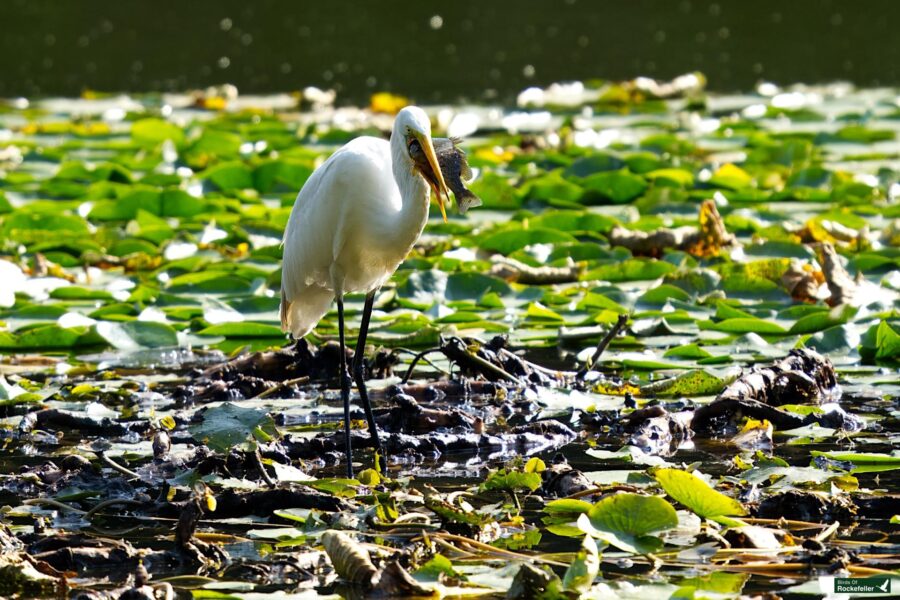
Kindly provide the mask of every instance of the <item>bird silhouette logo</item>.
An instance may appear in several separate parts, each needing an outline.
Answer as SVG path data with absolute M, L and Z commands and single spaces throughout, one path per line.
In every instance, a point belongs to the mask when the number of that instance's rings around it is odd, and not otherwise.
M 890 591 L 890 586 L 891 580 L 890 578 L 886 578 L 884 582 L 881 586 L 876 586 L 878 590 L 882 593 L 889 593 Z

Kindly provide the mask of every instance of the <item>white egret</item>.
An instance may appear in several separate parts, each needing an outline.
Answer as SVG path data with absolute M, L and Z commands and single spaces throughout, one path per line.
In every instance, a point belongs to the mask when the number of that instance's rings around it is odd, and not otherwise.
M 366 296 L 352 370 L 376 453 L 384 459 L 365 385 L 363 359 L 368 326 L 376 293 L 404 259 L 421 234 L 428 218 L 430 189 L 434 189 L 441 212 L 446 221 L 444 196 L 449 196 L 433 146 L 430 122 L 423 109 L 410 106 L 400 111 L 395 119 L 390 141 L 368 136 L 354 139 L 334 153 L 312 174 L 298 194 L 285 230 L 280 311 L 282 328 L 298 339 L 310 332 L 329 309 L 333 299 L 337 303 L 341 349 L 345 347 L 344 309 L 343 298 L 346 293 L 363 292 Z M 350 430 L 350 382 L 345 355 L 342 350 L 339 373 L 344 411 L 347 468 L 348 476 L 353 476 Z M 423 153 L 436 181 L 427 182 L 411 155 Z

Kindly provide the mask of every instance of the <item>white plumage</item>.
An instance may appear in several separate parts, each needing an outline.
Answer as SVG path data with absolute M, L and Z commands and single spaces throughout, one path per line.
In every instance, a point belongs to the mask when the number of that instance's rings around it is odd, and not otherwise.
M 425 112 L 416 107 L 407 107 L 396 116 L 390 142 L 372 137 L 358 137 L 342 147 L 312 174 L 297 196 L 284 236 L 281 312 L 282 328 L 299 338 L 307 334 L 327 312 L 333 299 L 349 292 L 371 292 L 379 288 L 391 275 L 406 256 L 421 233 L 428 218 L 429 185 L 416 170 L 409 154 L 409 143 L 414 140 L 431 150 L 430 122 Z M 434 158 L 434 172 L 441 173 Z M 443 197 L 439 199 L 443 211 Z
M 430 183 L 426 183 L 419 169 L 431 169 L 439 205 L 445 218 L 443 195 L 448 193 L 433 146 L 429 118 L 420 108 L 406 107 L 396 116 L 390 142 L 371 137 L 360 137 L 342 147 L 311 175 L 297 197 L 285 231 L 282 273 L 281 313 L 282 328 L 299 339 L 313 329 L 335 299 L 338 306 L 340 346 L 345 344 L 343 297 L 347 292 L 366 292 L 366 297 L 352 369 L 376 456 L 384 458 L 383 468 L 387 459 L 382 450 L 372 408 L 366 392 L 363 353 L 376 290 L 389 278 L 420 236 L 428 217 Z M 344 416 L 344 437 L 347 475 L 353 477 L 350 413 L 350 374 L 347 369 L 346 352 L 340 352 L 338 365 Z M 419 158 L 424 153 L 429 165 L 419 167 L 411 157 L 413 149 Z

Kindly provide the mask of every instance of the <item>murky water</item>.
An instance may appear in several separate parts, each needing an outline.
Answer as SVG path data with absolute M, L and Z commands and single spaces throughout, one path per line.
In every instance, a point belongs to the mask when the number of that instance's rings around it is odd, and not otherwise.
M 900 14 L 900 2 L 881 0 L 850 4 L 833 0 L 760 1 L 751 4 L 692 0 L 591 2 L 585 0 L 428 3 L 400 0 L 385 2 L 318 2 L 293 5 L 274 1 L 248 3 L 230 0 L 213 3 L 148 2 L 81 4 L 34 0 L 8 0 L 0 6 L 0 96 L 78 94 L 87 89 L 110 91 L 180 90 L 230 81 L 243 92 L 266 92 L 302 89 L 309 84 L 338 91 L 340 102 L 366 102 L 373 91 L 386 90 L 408 94 L 419 102 L 452 102 L 461 99 L 510 101 L 524 86 L 594 78 L 627 79 L 640 75 L 667 79 L 693 69 L 705 72 L 713 90 L 749 89 L 762 79 L 782 83 L 846 80 L 862 85 L 891 85 L 900 81 L 900 45 L 891 43 Z

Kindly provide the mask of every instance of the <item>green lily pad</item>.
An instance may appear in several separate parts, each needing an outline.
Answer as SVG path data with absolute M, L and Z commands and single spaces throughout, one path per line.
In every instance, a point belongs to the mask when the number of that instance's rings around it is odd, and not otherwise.
M 722 517 L 746 515 L 746 510 L 739 502 L 713 489 L 704 481 L 692 473 L 676 469 L 662 468 L 655 471 L 653 475 L 668 495 L 694 512 L 701 517 L 716 520 Z
M 648 554 L 659 551 L 663 545 L 661 539 L 649 534 L 673 528 L 678 525 L 678 518 L 674 507 L 661 497 L 629 493 L 618 493 L 601 500 L 586 514 L 581 515 L 578 520 L 579 528 L 595 538 L 600 539 L 626 552 Z
M 227 453 L 234 446 L 244 446 L 251 440 L 251 436 L 257 436 L 263 434 L 270 437 L 276 436 L 277 432 L 273 419 L 267 412 L 261 409 L 241 407 L 232 403 L 225 403 L 205 410 L 202 414 L 203 418 L 201 422 L 190 426 L 188 430 L 196 440 L 206 445 L 214 451 Z

